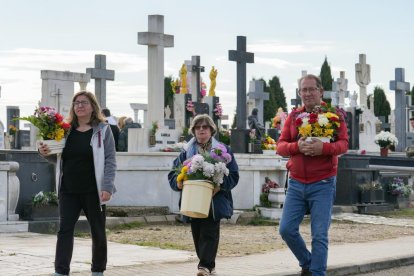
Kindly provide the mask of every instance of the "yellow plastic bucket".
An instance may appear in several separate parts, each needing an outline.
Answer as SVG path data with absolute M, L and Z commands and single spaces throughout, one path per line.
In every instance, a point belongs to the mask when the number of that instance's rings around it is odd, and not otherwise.
M 211 202 L 213 189 L 213 183 L 209 181 L 205 180 L 187 180 L 182 184 L 184 184 L 182 194 L 181 203 L 181 207 L 180 211 L 183 215 L 194 218 L 207 218 L 208 216 Z

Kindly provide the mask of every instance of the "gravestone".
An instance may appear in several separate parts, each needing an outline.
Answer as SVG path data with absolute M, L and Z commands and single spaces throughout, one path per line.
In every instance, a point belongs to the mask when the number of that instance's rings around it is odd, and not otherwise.
M 142 109 L 143 113 L 143 118 L 144 122 L 143 125 L 145 125 L 148 120 L 148 113 L 147 115 L 148 106 L 147 104 L 135 103 L 130 103 L 130 107 L 133 109 L 134 115 L 134 122 L 139 122 L 138 118 L 138 114 Z
M 407 106 L 406 101 L 405 93 L 410 90 L 410 83 L 405 81 L 405 68 L 395 68 L 395 80 L 390 81 L 390 90 L 395 90 L 395 109 L 394 113 L 395 117 L 395 134 L 399 142 L 395 149 L 395 150 L 400 152 L 405 150 L 406 144 L 406 135 L 408 128 L 408 122 L 406 106 Z
M 84 85 L 90 81 L 90 74 L 86 73 L 75 73 L 67 71 L 63 71 L 41 70 L 42 88 L 42 96 L 40 105 L 45 106 L 54 107 L 58 113 L 62 114 L 66 118 L 69 114 L 73 96 L 75 91 L 74 83 L 77 82 L 81 85 L 86 86 Z
M 339 96 L 339 100 L 338 105 L 340 108 L 344 108 L 345 106 L 345 98 L 348 98 L 349 96 L 348 85 L 348 79 L 345 78 L 345 71 L 340 71 L 340 77 L 338 78 L 337 79 L 335 83 L 335 89 L 334 91 L 338 92 Z
M 345 119 L 346 124 L 349 138 L 348 141 L 348 148 L 351 149 L 359 149 L 359 117 L 360 115 L 358 111 L 357 113 L 354 107 L 352 111 L 350 111 L 346 112 L 347 115 Z
M 370 65 L 366 63 L 366 55 L 364 54 L 359 54 L 359 63 L 355 64 L 355 71 L 356 82 L 358 85 L 360 89 L 359 93 L 360 105 L 362 108 L 367 107 L 367 94 L 366 89 L 367 85 L 371 82 L 370 75 Z
M 302 102 L 299 93 L 299 89 L 297 88 L 295 92 L 295 99 L 291 99 L 291 105 L 295 106 L 296 108 L 302 106 Z M 303 77 L 307 75 L 307 71 L 306 70 L 302 70 L 301 73 L 301 77 Z M 298 88 L 300 85 L 300 79 L 302 78 L 299 78 L 298 81 Z
M 160 149 L 162 148 L 169 147 L 177 143 L 179 138 L 178 130 L 168 129 L 165 125 L 164 127 L 157 130 L 155 137 L 156 141 L 156 143 L 155 147 Z
M 201 66 L 200 61 L 200 56 L 192 56 L 190 67 L 191 77 L 191 84 L 190 89 L 196 114 L 207 114 L 212 115 L 211 113 L 214 108 L 210 105 L 202 101 L 201 90 L 201 72 L 204 72 L 205 70 L 204 66 Z M 214 99 L 210 98 L 210 104 L 213 104 L 212 100 Z
M 187 102 L 192 100 L 192 95 L 188 93 L 186 94 L 175 94 L 174 97 L 174 113 L 175 127 L 177 130 L 181 130 L 186 127 L 188 128 L 190 124 L 190 118 L 192 114 L 191 113 L 187 111 L 186 106 Z
M 229 50 L 229 60 L 237 62 L 237 96 L 236 119 L 237 129 L 232 129 L 231 142 L 231 147 L 233 152 L 238 153 L 247 153 L 248 133 L 249 132 L 246 128 L 246 118 L 247 120 L 246 111 L 246 63 L 254 63 L 254 54 L 246 51 L 246 37 L 242 36 L 237 36 L 237 50 Z
M 378 118 L 377 118 L 372 110 L 368 109 L 366 109 L 360 116 L 360 125 L 359 142 L 360 148 L 361 150 L 365 150 L 369 152 L 377 152 L 379 151 L 379 147 L 375 142 L 375 136 L 377 133 L 376 126 L 379 122 Z
M 95 55 L 95 68 L 86 68 L 86 72 L 90 74 L 91 78 L 95 80 L 95 95 L 99 104 L 101 108 L 107 108 L 106 101 L 106 81 L 108 80 L 113 81 L 115 74 L 114 70 L 110 70 L 106 69 L 106 55 Z
M 263 126 L 264 122 L 263 118 L 264 106 L 264 101 L 269 100 L 269 93 L 265 92 L 264 91 L 264 82 L 261 80 L 251 80 L 249 86 L 249 91 L 247 95 L 249 99 L 254 100 L 254 107 L 258 108 L 258 117 L 259 121 Z
M 145 123 L 145 129 L 150 129 L 153 122 L 158 122 L 161 127 L 164 123 L 164 66 L 164 48 L 174 46 L 174 36 L 170 35 L 164 34 L 164 16 L 160 15 L 148 15 L 148 32 L 138 32 L 138 44 L 148 46 L 148 119 Z
M 358 95 L 355 90 L 354 92 L 350 97 L 350 107 L 352 108 L 356 108 L 357 106 L 357 101 Z
M 13 119 L 20 117 L 20 110 L 18 106 L 8 106 L 6 107 L 7 117 L 7 129 L 11 126 L 13 126 L 17 128 L 17 129 L 21 128 L 19 126 L 19 121 Z

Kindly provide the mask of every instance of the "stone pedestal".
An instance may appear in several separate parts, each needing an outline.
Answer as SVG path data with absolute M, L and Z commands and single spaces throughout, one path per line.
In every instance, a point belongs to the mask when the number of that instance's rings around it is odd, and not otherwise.
M 249 130 L 245 129 L 233 129 L 231 133 L 231 148 L 234 154 L 235 153 L 247 153 L 247 147 L 249 136 Z

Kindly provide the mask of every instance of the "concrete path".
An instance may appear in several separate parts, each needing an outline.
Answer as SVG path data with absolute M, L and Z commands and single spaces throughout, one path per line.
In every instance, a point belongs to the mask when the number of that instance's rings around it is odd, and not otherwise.
M 330 247 L 328 263 L 329 271 L 328 275 L 347 275 L 351 273 L 372 271 L 379 268 L 387 268 L 405 264 L 414 264 L 414 235 L 395 239 L 367 243 L 332 245 Z M 161 249 L 121 244 L 109 242 L 108 247 L 109 253 L 107 270 L 105 275 L 165 275 L 171 276 L 180 275 L 184 276 L 196 274 L 197 259 L 193 252 Z M 18 233 L 8 234 L 0 233 L 0 275 L 51 275 L 53 271 L 54 250 L 56 239 L 56 235 L 49 235 L 29 233 Z M 221 276 L 242 275 L 250 276 L 255 275 L 298 275 L 299 268 L 297 262 L 289 250 L 280 250 L 264 254 L 257 254 L 240 257 L 226 257 L 218 258 L 216 263 L 217 275 Z M 71 268 L 73 275 L 90 275 L 91 243 L 88 239 L 76 238 Z M 398 220 L 392 220 L 348 214 L 346 220 L 362 220 L 369 223 L 380 220 L 385 224 L 389 223 L 393 225 L 398 224 Z M 414 225 L 413 221 L 405 221 L 398 225 Z

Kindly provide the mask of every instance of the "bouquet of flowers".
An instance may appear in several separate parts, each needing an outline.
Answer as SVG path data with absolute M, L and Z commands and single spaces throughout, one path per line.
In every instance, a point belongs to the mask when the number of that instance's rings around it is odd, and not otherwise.
M 271 207 L 271 203 L 268 198 L 270 191 L 271 188 L 279 188 L 279 186 L 276 182 L 272 181 L 269 177 L 266 176 L 265 178 L 265 182 L 262 186 L 262 192 L 261 190 L 260 200 L 261 206 L 266 207 Z
M 59 141 L 63 139 L 67 135 L 71 125 L 63 121 L 63 116 L 59 113 L 52 107 L 37 107 L 33 115 L 26 117 L 17 118 L 17 120 L 23 120 L 28 121 L 39 129 L 39 136 L 44 140 L 54 140 Z
M 221 103 L 217 102 L 213 111 L 215 116 L 220 119 L 222 117 L 223 113 L 223 112 L 222 108 Z
M 57 206 L 58 204 L 58 198 L 56 192 L 45 192 L 41 191 L 35 195 L 32 199 L 32 202 L 33 206 L 38 206 L 53 205 Z
M 387 131 L 381 131 L 380 133 L 375 136 L 375 143 L 379 145 L 382 148 L 384 148 L 394 145 L 394 146 L 398 144 L 398 140 L 395 135 Z
M 403 179 L 399 177 L 394 177 L 392 181 L 389 185 L 389 191 L 392 195 L 408 197 L 411 193 L 412 192 L 412 188 L 409 184 L 405 184 Z
M 267 150 L 271 150 L 275 151 L 277 146 L 276 141 L 274 139 L 267 135 L 265 135 L 265 137 L 263 141 L 262 142 L 262 146 L 261 144 L 262 149 Z
M 9 135 L 15 135 L 18 130 L 14 125 L 9 125 L 9 132 L 8 130 Z
M 226 147 L 222 144 L 218 144 L 217 147 L 211 149 L 209 153 L 195 155 L 191 158 L 185 161 L 182 166 L 177 169 L 179 173 L 177 177 L 177 182 L 188 180 L 207 180 L 212 181 L 215 186 L 223 183 L 224 176 L 226 176 L 230 173 L 226 166 L 232 159 L 231 155 L 227 151 Z
M 297 126 L 299 134 L 303 137 L 326 137 L 332 139 L 336 134 L 336 132 L 340 125 L 340 118 L 343 116 L 339 110 L 333 107 L 327 105 L 326 103 L 322 102 L 321 106 L 316 106 L 311 113 L 305 112 L 298 113 L 296 117 L 295 124 Z
M 281 129 L 281 124 L 286 120 L 287 116 L 285 112 L 284 113 L 282 108 L 279 108 L 278 112 L 277 113 L 273 119 L 271 120 L 271 124 L 272 128 Z
M 257 141 L 256 129 L 251 129 L 249 133 L 249 139 L 250 143 L 254 143 L 253 144 Z

